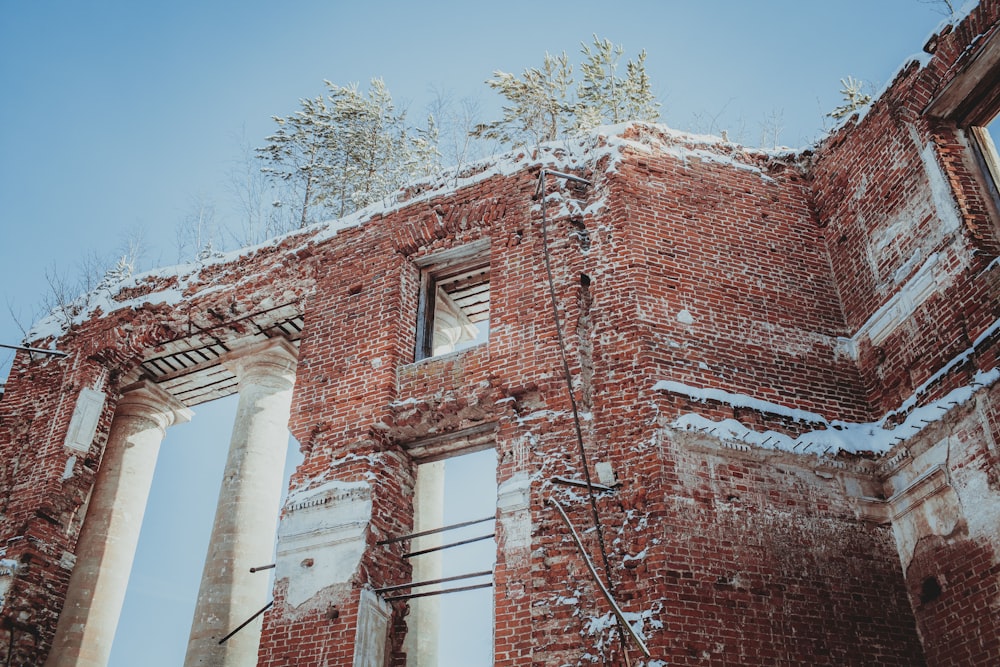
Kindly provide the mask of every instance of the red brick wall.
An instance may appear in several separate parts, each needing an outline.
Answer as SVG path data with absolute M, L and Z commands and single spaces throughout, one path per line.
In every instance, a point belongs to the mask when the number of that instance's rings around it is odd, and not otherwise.
M 582 159 L 548 154 L 446 192 L 409 191 L 411 199 L 361 225 L 330 234 L 312 229 L 228 262 L 211 263 L 189 278 L 152 277 L 119 300 L 151 294 L 149 304 L 95 315 L 59 339 L 70 359 L 29 361 L 20 355 L 0 406 L 4 557 L 22 562 L 0 612 L 0 655 L 13 664 L 40 664 L 50 642 L 70 571 L 59 564 L 73 546 L 121 385 L 135 378 L 136 365 L 167 341 L 276 303 L 299 303 L 305 319 L 290 427 L 307 456 L 291 480 L 297 490 L 328 480 L 371 482 L 373 510 L 358 571 L 295 608 L 287 601 L 288 580 L 278 581 L 261 642 L 261 665 L 350 665 L 361 589 L 403 583 L 411 574 L 401 544 L 379 545 L 378 540 L 412 531 L 413 462 L 407 448 L 423 439 L 479 428 L 494 433 L 500 486 L 528 478 L 530 539 L 521 545 L 515 516 L 500 516 L 495 577 L 495 665 L 626 664 L 615 631 L 599 622 L 608 612 L 551 501 L 560 500 L 625 612 L 639 615 L 652 657 L 667 664 L 945 664 L 956 655 L 975 665 L 996 650 L 997 551 L 981 517 L 970 513 L 956 534 L 925 534 L 911 554 L 898 553 L 891 526 L 860 514 L 858 495 L 875 494 L 883 481 L 877 462 L 850 455 L 822 459 L 742 447 L 667 426 L 687 411 L 793 433 L 811 426 L 793 420 L 651 390 L 660 379 L 713 388 L 839 419 L 871 421 L 899 404 L 1000 317 L 1000 272 L 994 223 L 955 123 L 920 116 L 971 38 L 997 14 L 993 2 L 939 42 L 929 67 L 907 69 L 864 119 L 841 130 L 810 155 L 772 156 L 636 125 L 610 147 L 597 138 Z M 456 354 L 414 363 L 420 259 L 484 239 L 490 242 L 491 310 L 489 343 Z M 948 437 L 923 433 L 900 446 L 914 451 L 913 474 L 952 437 L 962 455 L 948 461 L 956 495 L 971 499 L 982 488 L 997 508 L 996 400 L 948 417 Z M 562 334 L 590 475 L 598 462 L 609 464 L 622 485 L 595 498 L 603 529 L 596 533 L 587 493 L 552 480 L 584 477 L 545 271 L 546 252 L 551 263 Z M 857 331 L 937 252 L 942 269 L 936 291 L 876 346 Z M 66 481 L 63 441 L 77 391 L 95 385 L 110 394 L 98 436 Z M 996 365 L 998 343 L 994 334 L 919 398 L 936 398 Z M 541 201 L 533 198 L 542 164 L 576 170 L 593 184 L 581 190 L 548 176 L 544 244 Z M 956 203 L 956 229 L 943 231 L 931 184 L 939 170 Z M 389 663 L 405 665 L 406 602 L 394 602 Z M 180 304 L 157 303 L 167 287 L 185 290 Z
M 860 335 L 858 367 L 875 416 L 895 409 L 920 388 L 915 400 L 919 406 L 973 382 L 975 373 L 996 368 L 1000 335 L 985 335 L 1000 316 L 1000 272 L 996 210 L 977 166 L 969 135 L 957 118 L 931 118 L 923 111 L 976 57 L 1000 18 L 1000 4 L 984 1 L 958 26 L 931 40 L 932 59 L 922 68 L 912 65 L 901 72 L 888 91 L 857 124 L 849 124 L 818 149 L 813 169 L 816 205 L 851 330 L 855 332 L 913 276 L 920 264 L 937 252 L 939 270 L 933 294 L 877 345 Z M 907 588 L 928 664 L 990 664 L 996 660 L 998 627 L 995 612 L 1000 561 L 996 552 L 997 452 L 989 446 L 989 418 L 968 411 L 968 404 L 945 416 L 949 431 L 934 430 L 917 436 L 900 451 L 930 449 L 920 460 L 946 462 L 949 492 L 959 496 L 965 516 L 953 517 L 949 510 L 927 510 L 938 518 L 921 526 L 916 548 L 900 542 Z M 941 203 L 932 196 L 926 161 L 935 163 L 945 179 L 944 197 L 954 208 L 959 223 L 950 231 L 942 221 Z M 963 353 L 966 357 L 942 375 L 938 370 Z M 918 247 L 923 251 L 918 263 L 906 265 Z M 932 508 L 938 500 L 924 500 Z
M 997 220 L 989 218 L 987 196 L 977 179 L 968 137 L 950 120 L 923 116 L 924 107 L 941 92 L 976 51 L 964 49 L 973 40 L 981 47 L 980 33 L 993 31 L 1000 13 L 998 3 L 988 2 L 979 7 L 957 28 L 934 41 L 937 50 L 924 69 L 912 62 L 856 125 L 850 123 L 820 146 L 811 171 L 818 215 L 852 335 L 909 281 L 932 255 L 938 254 L 938 284 L 933 295 L 876 347 L 863 337 L 858 342 L 859 368 L 868 398 L 877 417 L 894 408 L 948 361 L 971 346 L 972 342 L 1000 316 L 996 258 L 998 250 Z M 949 214 L 934 200 L 925 161 L 932 161 L 946 180 Z M 975 367 L 966 365 L 960 378 L 931 387 L 929 395 L 941 396 L 957 384 L 967 383 Z M 941 220 L 949 215 L 959 218 L 953 231 Z M 988 362 L 979 368 L 989 368 L 989 351 L 979 351 Z

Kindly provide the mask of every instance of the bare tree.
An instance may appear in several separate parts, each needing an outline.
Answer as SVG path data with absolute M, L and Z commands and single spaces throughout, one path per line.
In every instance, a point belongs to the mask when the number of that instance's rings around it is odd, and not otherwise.
M 432 87 L 433 98 L 428 107 L 428 112 L 437 120 L 439 136 L 438 147 L 445 165 L 452 166 L 460 170 L 463 165 L 495 153 L 500 148 L 497 142 L 490 142 L 473 135 L 473 130 L 481 123 L 482 117 L 481 103 L 479 99 L 468 97 L 457 99 L 449 92 Z
M 713 113 L 707 110 L 698 111 L 692 114 L 691 131 L 698 133 L 721 136 L 725 140 L 744 145 L 748 140 L 748 131 L 746 119 L 741 114 L 731 124 L 723 120 L 730 106 L 736 98 L 730 98 L 717 112 Z
M 216 209 L 214 203 L 202 194 L 191 199 L 188 211 L 178 225 L 175 231 L 175 236 L 178 262 L 189 261 L 196 258 L 202 251 L 221 248 L 223 244 L 219 227 L 216 221 Z
M 73 303 L 75 298 L 80 295 L 79 282 L 72 279 L 53 262 L 44 272 L 46 283 L 48 288 L 42 299 L 43 308 L 54 315 L 66 328 L 71 328 L 73 319 L 78 313 L 78 308 Z
M 226 231 L 238 247 L 257 244 L 298 227 L 289 207 L 283 205 L 283 201 L 290 198 L 264 175 L 261 168 L 262 163 L 243 131 L 237 138 L 238 146 L 238 155 L 231 165 L 228 176 L 228 190 L 234 201 L 239 221 Z
M 922 4 L 931 6 L 934 11 L 950 19 L 956 17 L 956 12 L 954 4 L 951 0 L 917 0 Z
M 772 109 L 764 118 L 760 123 L 760 147 L 777 149 L 780 145 L 779 140 L 780 135 L 784 128 L 783 110 L 777 109 Z

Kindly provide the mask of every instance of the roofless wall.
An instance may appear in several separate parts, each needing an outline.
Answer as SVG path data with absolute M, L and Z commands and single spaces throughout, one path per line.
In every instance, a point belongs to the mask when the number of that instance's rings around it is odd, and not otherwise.
M 188 652 L 188 665 L 433 665 L 439 619 L 417 584 L 441 565 L 420 536 L 449 503 L 436 465 L 471 452 L 496 451 L 495 513 L 488 521 L 496 552 L 474 584 L 491 590 L 494 664 L 985 664 L 998 653 L 998 336 L 997 219 L 989 152 L 976 131 L 991 117 L 997 6 L 988 2 L 931 41 L 926 61 L 905 67 L 881 99 L 811 152 L 769 153 L 647 125 L 623 126 L 411 187 L 392 202 L 237 253 L 143 276 L 94 294 L 36 329 L 37 345 L 53 344 L 66 358 L 19 353 L 0 405 L 0 535 L 6 548 L 0 578 L 0 653 L 11 665 L 102 665 L 110 645 L 162 431 L 213 398 L 239 392 L 240 406 Z M 288 426 L 303 448 L 275 538 L 263 516 L 277 509 L 274 454 Z M 264 564 L 276 539 L 275 586 L 266 592 L 247 566 Z M 225 637 L 273 598 L 273 606 L 229 639 Z

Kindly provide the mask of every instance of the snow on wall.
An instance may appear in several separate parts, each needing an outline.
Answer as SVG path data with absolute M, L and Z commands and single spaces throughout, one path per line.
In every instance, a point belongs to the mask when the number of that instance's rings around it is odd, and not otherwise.
M 796 158 L 795 151 L 749 151 L 716 137 L 684 133 L 662 125 L 633 122 L 599 127 L 577 137 L 541 145 L 533 156 L 521 151 L 514 151 L 498 159 L 487 159 L 440 175 L 431 180 L 412 184 L 393 198 L 386 198 L 343 218 L 317 223 L 306 228 L 289 232 L 262 243 L 227 252 L 209 253 L 195 261 L 156 269 L 131 276 L 121 275 L 104 280 L 96 289 L 49 313 L 32 326 L 25 337 L 27 343 L 57 339 L 72 326 L 79 326 L 97 314 L 106 315 L 124 309 L 136 310 L 145 305 L 177 305 L 184 301 L 238 288 L 240 280 L 203 283 L 200 275 L 208 267 L 238 263 L 266 248 L 288 244 L 287 254 L 330 240 L 344 230 L 357 227 L 401 209 L 437 198 L 495 177 L 509 176 L 532 168 L 547 168 L 565 172 L 580 169 L 592 169 L 603 161 L 603 173 L 615 173 L 626 149 L 649 153 L 654 147 L 683 161 L 693 158 L 723 163 L 737 169 L 753 171 L 768 179 L 759 166 L 752 164 L 754 157 Z M 559 215 L 586 215 L 600 211 L 606 205 L 601 197 L 583 210 L 563 198 L 558 200 Z M 133 298 L 119 298 L 130 289 L 140 289 L 152 283 L 169 285 Z
M 969 401 L 980 387 L 993 385 L 1000 377 L 1000 368 L 977 371 L 971 383 L 955 389 L 936 401 L 918 407 L 918 402 L 928 389 L 943 377 L 969 360 L 977 347 L 1000 329 L 999 318 L 979 336 L 968 349 L 957 355 L 921 385 L 896 409 L 887 413 L 876 422 L 856 423 L 829 419 L 817 413 L 798 409 L 713 387 L 696 387 L 672 380 L 661 380 L 653 385 L 652 390 L 682 395 L 699 402 L 714 401 L 738 408 L 747 408 L 762 413 L 784 417 L 800 422 L 823 426 L 794 437 L 771 430 L 759 432 L 734 419 L 715 421 L 695 412 L 680 415 L 668 425 L 673 429 L 702 431 L 724 440 L 741 442 L 754 447 L 820 455 L 834 455 L 839 452 L 884 454 L 897 444 L 917 434 L 930 424 L 940 421 L 953 408 Z

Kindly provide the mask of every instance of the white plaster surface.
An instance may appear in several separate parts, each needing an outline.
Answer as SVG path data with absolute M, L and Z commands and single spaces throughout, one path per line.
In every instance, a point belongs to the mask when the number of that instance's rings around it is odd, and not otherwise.
M 363 589 L 360 596 L 357 628 L 354 647 L 353 667 L 385 667 L 389 625 L 392 611 L 390 606 L 369 589 Z
M 333 584 L 348 582 L 357 568 L 366 546 L 365 536 L 372 514 L 371 485 L 366 482 L 333 482 L 324 483 L 312 490 L 299 491 L 286 502 L 285 513 L 279 527 L 275 579 L 288 579 L 286 602 L 293 607 L 297 607 L 323 589 Z
M 525 472 L 517 472 L 498 486 L 498 495 L 497 506 L 499 510 L 499 518 L 505 540 L 505 548 L 509 558 L 513 551 L 530 549 L 531 537 L 530 500 L 530 476 Z
M 72 450 L 87 453 L 93 441 L 106 397 L 104 393 L 86 387 L 80 390 L 65 441 L 65 446 Z

